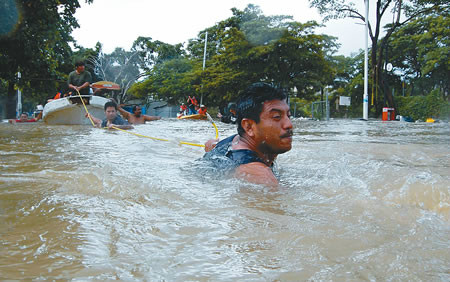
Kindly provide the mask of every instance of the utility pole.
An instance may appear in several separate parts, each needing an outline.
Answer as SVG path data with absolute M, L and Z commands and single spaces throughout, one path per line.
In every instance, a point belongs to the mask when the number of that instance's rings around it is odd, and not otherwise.
M 204 51 L 203 62 L 203 67 L 202 69 L 204 72 L 206 60 L 206 51 L 207 45 L 208 33 L 206 30 L 205 37 Z M 203 89 L 202 90 L 200 102 L 200 104 L 203 104 Z M 203 84 L 202 87 L 203 88 Z
M 18 119 L 22 113 L 22 100 L 20 88 L 20 83 L 21 75 L 20 70 L 17 75 L 18 79 L 17 97 L 16 115 L 17 120 Z
M 365 45 L 364 66 L 364 86 L 363 107 L 363 120 L 368 120 L 368 24 L 369 4 L 369 0 L 365 0 Z

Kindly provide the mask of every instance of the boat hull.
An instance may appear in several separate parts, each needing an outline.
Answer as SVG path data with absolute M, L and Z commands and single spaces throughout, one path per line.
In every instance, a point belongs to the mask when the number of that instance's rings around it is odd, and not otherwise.
M 46 124 L 53 125 L 92 125 L 89 119 L 85 117 L 86 111 L 79 96 L 72 96 L 54 100 L 46 104 L 43 111 L 43 120 Z M 82 95 L 87 109 L 90 114 L 95 117 L 103 120 L 105 117 L 104 108 L 104 104 L 110 100 L 100 96 Z
M 196 114 L 192 115 L 185 115 L 177 117 L 179 119 L 195 119 L 206 120 L 207 118 L 207 116 L 205 115 L 199 114 Z

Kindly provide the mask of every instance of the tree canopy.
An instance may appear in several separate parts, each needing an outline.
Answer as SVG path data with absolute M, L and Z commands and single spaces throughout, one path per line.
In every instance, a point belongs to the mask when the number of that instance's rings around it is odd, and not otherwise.
M 60 80 L 65 80 L 63 74 L 72 68 L 70 43 L 74 41 L 71 35 L 72 30 L 79 26 L 74 15 L 76 9 L 80 7 L 78 0 L 48 0 L 44 1 L 26 0 L 4 0 L 0 5 L 2 28 L 0 36 L 0 78 L 6 82 L 8 91 L 7 100 L 7 117 L 11 118 L 15 116 L 14 108 L 15 96 L 14 88 L 15 84 L 24 89 L 25 94 L 34 97 L 38 100 L 42 100 L 41 93 L 54 94 Z M 17 72 L 21 72 L 21 80 L 17 82 Z M 87 3 L 93 0 L 86 0 Z
M 290 89 L 295 86 L 301 90 L 298 95 L 311 98 L 318 89 L 332 82 L 333 78 L 333 71 L 327 57 L 336 51 L 335 38 L 313 33 L 319 25 L 315 22 L 300 23 L 294 21 L 288 16 L 265 16 L 258 7 L 250 4 L 244 10 L 232 9 L 234 16 L 200 32 L 196 38 L 189 41 L 186 53 L 180 52 L 177 46 L 167 47 L 163 50 L 174 50 L 162 53 L 172 55 L 163 57 L 165 61 L 161 64 L 150 55 L 146 53 L 147 62 L 149 74 L 148 80 L 137 85 L 130 90 L 137 95 L 144 95 L 143 91 L 165 95 L 170 95 L 171 99 L 177 99 L 181 102 L 188 95 L 204 96 L 206 102 L 210 105 L 223 105 L 236 98 L 240 91 L 244 89 L 249 83 L 257 81 L 265 81 L 279 84 L 283 88 Z M 206 68 L 202 68 L 204 44 L 206 39 L 205 32 L 208 32 Z M 166 94 L 169 82 L 174 83 L 177 87 Z M 160 54 L 157 48 L 147 48 L 148 52 Z M 147 46 L 156 46 L 147 42 Z
M 450 25 L 450 15 L 433 15 L 427 17 L 414 20 L 402 27 L 397 32 L 393 33 L 389 42 L 390 50 L 390 60 L 394 66 L 400 79 L 411 85 L 410 93 L 414 95 L 426 95 L 429 91 L 437 86 L 443 90 L 442 93 L 450 93 L 450 34 L 448 29 Z
M 369 35 L 372 43 L 371 50 L 372 81 L 377 82 L 375 87 L 377 87 L 384 92 L 385 98 L 389 106 L 394 107 L 394 99 L 386 84 L 382 75 L 383 68 L 383 64 L 386 60 L 385 56 L 385 52 L 389 38 L 398 28 L 411 21 L 427 15 L 450 14 L 450 2 L 445 0 L 375 0 L 375 22 L 369 21 Z M 321 14 L 325 16 L 324 20 L 343 18 L 353 18 L 365 22 L 365 13 L 358 9 L 354 1 L 348 0 L 310 0 L 311 7 L 316 7 Z M 388 17 L 392 17 L 392 21 L 389 25 L 385 26 L 385 34 L 380 43 L 380 39 L 382 31 L 381 22 Z M 377 112 L 380 112 L 382 106 L 384 106 L 384 102 L 380 101 L 376 104 L 377 108 Z

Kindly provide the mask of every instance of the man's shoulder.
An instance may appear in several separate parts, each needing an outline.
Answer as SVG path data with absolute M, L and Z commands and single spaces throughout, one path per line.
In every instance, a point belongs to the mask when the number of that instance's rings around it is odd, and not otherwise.
M 120 116 L 116 116 L 116 117 L 113 121 L 114 124 L 121 125 L 126 125 L 129 123 L 121 117 Z
M 271 168 L 264 164 L 259 162 L 253 162 L 251 163 L 243 164 L 236 168 L 235 172 L 235 176 L 256 184 L 261 184 L 271 186 L 278 186 L 278 181 L 273 172 Z

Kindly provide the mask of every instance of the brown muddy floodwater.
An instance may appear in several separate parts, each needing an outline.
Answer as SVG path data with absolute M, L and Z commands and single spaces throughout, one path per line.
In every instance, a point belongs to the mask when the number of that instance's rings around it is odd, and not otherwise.
M 450 123 L 415 123 L 339 120 L 325 122 L 294 120 L 295 132 L 293 150 L 278 157 L 281 185 L 277 192 L 236 180 L 207 176 L 192 168 L 194 161 L 203 155 L 203 148 L 177 145 L 176 140 L 201 143 L 214 136 L 214 128 L 207 121 L 186 121 L 164 119 L 136 127 L 133 132 L 149 136 L 170 139 L 174 142 L 157 141 L 120 132 L 111 132 L 86 126 L 48 126 L 44 124 L 0 124 L 0 281 L 440 281 L 450 281 Z M 235 132 L 235 126 L 217 123 L 221 139 Z

